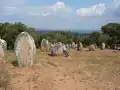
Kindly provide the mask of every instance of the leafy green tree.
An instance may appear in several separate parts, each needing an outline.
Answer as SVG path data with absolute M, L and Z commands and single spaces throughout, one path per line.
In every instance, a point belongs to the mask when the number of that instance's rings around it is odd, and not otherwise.
M 104 34 L 108 34 L 110 36 L 119 36 L 120 34 L 120 24 L 116 23 L 108 23 L 108 24 L 101 27 L 101 29 Z
M 101 27 L 101 32 L 102 30 L 103 34 L 108 35 L 110 36 L 109 43 L 111 45 L 116 43 L 116 44 L 120 43 L 120 24 L 116 23 L 109 23 Z
M 36 32 L 34 28 L 32 28 L 26 27 L 28 26 L 20 22 L 13 23 L 9 23 L 5 22 L 7 23 L 0 23 L 0 38 L 4 39 L 7 43 L 7 48 L 10 49 L 14 49 L 14 44 L 17 37 L 21 32 L 25 31 L 30 33 L 34 38 L 36 44 L 38 47 L 39 42 L 39 38 L 40 38 L 38 33 Z
M 99 32 L 94 32 L 90 34 L 89 38 L 90 40 L 89 39 L 90 43 L 91 44 L 96 43 L 99 47 L 100 43 L 100 39 L 101 33 Z

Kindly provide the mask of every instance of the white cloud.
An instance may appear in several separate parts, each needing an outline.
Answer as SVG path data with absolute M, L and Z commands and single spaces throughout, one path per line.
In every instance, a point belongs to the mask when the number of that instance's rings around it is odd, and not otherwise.
M 58 1 L 57 3 L 52 6 L 52 8 L 55 12 L 56 11 L 60 9 L 70 12 L 72 11 L 71 8 L 65 5 L 64 2 L 62 2 Z
M 106 5 L 103 3 L 97 4 L 90 7 L 89 7 L 80 8 L 74 11 L 76 12 L 75 14 L 72 7 L 70 7 L 63 2 L 61 2 L 59 1 L 52 5 L 40 5 L 36 6 L 34 5 L 28 4 L 28 1 L 31 2 L 28 0 L 11 0 L 9 3 L 8 0 L 0 0 L 0 11 L 1 9 L 0 16 L 0 21 L 5 21 L 3 20 L 10 21 L 22 21 L 22 22 L 31 26 L 43 28 L 73 28 L 71 27 L 78 28 L 88 28 L 99 27 L 104 24 L 108 21 L 111 22 L 120 21 L 120 0 L 115 0 L 110 4 L 112 5 Z
M 32 10 L 33 8 L 36 13 L 40 13 L 38 15 L 42 14 L 40 15 L 42 16 L 46 16 L 53 15 L 57 15 L 59 12 L 59 15 L 64 15 L 63 11 L 64 12 L 71 12 L 72 10 L 72 9 L 64 4 L 64 2 L 61 2 L 59 1 L 55 3 L 56 4 L 45 6 L 47 5 L 41 6 L 34 7 L 36 6 L 32 7 L 31 6 L 31 11 L 34 11 Z M 30 11 L 30 10 L 29 9 L 29 11 Z
M 56 9 L 57 8 L 65 8 L 65 6 L 64 2 L 62 2 L 58 1 L 57 3 L 52 6 Z
M 46 13 L 45 14 L 49 13 L 50 14 L 54 12 L 47 6 L 30 6 L 32 7 L 28 6 L 30 7 L 25 7 L 23 8 L 25 12 L 23 14 L 26 12 L 27 15 L 34 16 L 46 16 L 42 14 L 44 14 L 45 11 Z
M 100 16 L 104 14 L 106 9 L 106 7 L 104 3 L 99 3 L 101 4 L 93 5 L 92 7 L 86 8 L 79 8 L 76 13 L 81 16 Z
M 0 20 L 3 21 L 8 21 L 13 22 L 20 21 L 26 24 L 34 27 L 43 28 L 48 28 L 52 29 L 59 28 L 57 29 L 67 28 L 71 27 L 71 23 L 70 18 L 73 18 L 71 17 L 70 16 L 72 9 L 68 6 L 63 3 L 65 2 L 56 2 L 55 4 L 51 5 L 41 5 L 36 6 L 28 5 L 24 5 L 23 0 L 22 0 L 21 4 L 16 4 L 18 3 L 11 4 L 13 3 L 9 4 L 4 2 L 5 3 L 1 5 L 4 7 L 4 16 L 0 17 Z M 13 1 L 15 0 L 11 0 Z
M 64 2 L 56 2 L 55 4 L 51 5 L 36 6 L 29 6 L 25 5 L 27 6 L 21 6 L 23 7 L 19 6 L 15 5 L 16 6 L 4 6 L 4 11 L 5 11 L 4 15 L 11 15 L 16 14 L 23 15 L 38 16 L 47 16 L 51 15 L 63 17 L 68 15 L 70 14 L 67 14 L 72 12 L 72 9 L 66 5 L 65 6 Z

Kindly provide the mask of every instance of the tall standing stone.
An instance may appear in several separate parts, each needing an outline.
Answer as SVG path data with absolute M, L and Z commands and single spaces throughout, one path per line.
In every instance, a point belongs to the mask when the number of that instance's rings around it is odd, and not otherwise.
M 7 42 L 5 40 L 1 39 L 0 40 L 0 45 L 2 45 L 3 49 L 6 50 L 7 48 Z
M 80 51 L 82 51 L 83 47 L 82 43 L 80 42 L 78 42 L 77 46 L 77 50 Z
M 41 41 L 41 50 L 43 51 L 47 51 L 45 52 L 49 51 L 49 49 L 50 45 L 48 40 L 44 39 Z
M 104 50 L 105 48 L 105 43 L 103 41 L 101 49 Z
M 1 39 L 0 40 L 0 44 L 3 48 L 4 54 L 5 56 L 4 57 L 7 55 L 5 54 L 6 52 L 7 46 L 7 42 L 5 40 Z
M 15 45 L 15 53 L 17 57 L 18 62 L 20 67 L 28 66 L 28 67 L 33 65 L 34 63 L 36 52 L 36 48 L 34 40 L 32 36 L 26 32 L 23 32 L 19 34 L 16 40 Z
M 49 49 L 51 52 L 51 50 L 54 46 L 54 44 L 50 42 L 49 45 Z
M 1 44 L 0 46 L 0 71 L 1 73 L 4 69 L 4 65 L 5 67 L 4 62 L 5 61 L 4 58 L 5 60 L 4 54 L 4 50 Z
M 76 47 L 76 46 L 75 42 L 72 42 L 72 48 L 75 49 Z
M 83 45 L 80 41 L 80 49 L 84 48 L 83 47 Z
M 60 42 L 56 45 L 57 51 L 57 55 L 59 55 L 63 54 L 62 43 Z
M 6 56 L 7 43 L 5 40 L 1 39 L 0 40 L 0 45 L 2 46 L 4 54 L 4 61 Z

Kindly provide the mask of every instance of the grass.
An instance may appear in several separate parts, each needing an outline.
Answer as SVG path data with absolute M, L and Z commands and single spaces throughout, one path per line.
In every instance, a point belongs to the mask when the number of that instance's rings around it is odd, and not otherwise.
M 1 72 L 0 73 L 0 89 L 6 90 L 9 80 L 9 76 L 7 71 L 3 71 Z
M 117 81 L 118 83 L 116 84 L 120 84 L 119 81 L 120 79 L 117 79 L 120 73 L 120 52 L 116 53 L 114 53 L 110 50 L 105 50 L 103 51 L 99 50 L 91 52 L 84 50 L 83 51 L 69 50 L 68 51 L 70 55 L 71 56 L 67 58 L 63 56 L 51 57 L 47 55 L 50 53 L 46 52 L 41 52 L 38 50 L 37 49 L 36 60 L 35 64 L 42 65 L 39 67 L 43 69 L 41 69 L 42 70 L 44 70 L 44 67 L 45 68 L 49 68 L 49 70 L 52 68 L 48 66 L 56 67 L 51 69 L 53 69 L 57 68 L 62 67 L 67 70 L 73 70 L 74 73 L 77 74 L 78 78 L 79 76 L 81 77 L 77 79 L 88 77 L 89 75 L 90 79 L 93 79 L 99 81 L 99 80 L 106 85 L 107 85 L 108 82 L 112 82 L 114 85 Z M 6 62 L 7 70 L 11 72 L 12 72 L 12 70 L 16 68 L 17 64 L 17 60 L 14 51 L 7 51 L 6 54 Z M 1 86 L 5 86 L 3 85 L 8 82 L 6 80 L 5 78 L 8 77 L 8 73 L 6 72 L 7 73 L 3 72 L 5 73 L 0 73 L 0 77 L 1 79 L 1 75 L 6 77 L 0 80 Z M 45 69 L 46 71 L 48 69 Z M 89 80 L 88 78 L 87 81 Z M 43 66 L 44 66 L 43 68 L 42 67 Z
M 5 60 L 6 64 L 13 64 L 11 63 L 17 61 L 17 59 L 15 55 L 15 52 L 12 50 L 8 50 L 10 51 L 6 51 L 6 55 Z
M 36 63 L 40 63 L 42 59 L 44 61 L 48 60 L 53 61 L 51 60 L 59 61 L 60 63 L 62 62 L 63 64 L 67 63 L 67 64 L 71 62 L 75 63 L 76 64 L 80 64 L 84 63 L 88 68 L 89 65 L 91 69 L 91 65 L 95 65 L 104 66 L 110 64 L 115 65 L 113 66 L 117 65 L 120 65 L 120 57 L 118 57 L 119 53 L 117 54 L 112 53 L 108 54 L 105 53 L 107 52 L 98 51 L 100 52 L 96 51 L 92 52 L 82 51 L 68 50 L 69 53 L 71 58 L 67 58 L 63 56 L 58 56 L 53 58 L 53 57 L 48 56 L 48 52 L 42 53 L 44 52 L 40 52 L 39 50 L 37 50 L 36 59 L 35 63 L 36 61 Z M 6 56 L 6 62 L 7 66 L 12 65 L 17 66 L 17 61 L 14 51 L 7 51 Z

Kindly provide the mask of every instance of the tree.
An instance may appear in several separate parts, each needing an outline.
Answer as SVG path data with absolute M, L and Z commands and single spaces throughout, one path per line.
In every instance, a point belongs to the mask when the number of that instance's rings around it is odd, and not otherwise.
M 101 27 L 101 29 L 104 34 L 108 34 L 110 36 L 119 36 L 120 34 L 120 24 L 116 23 L 108 23 L 108 24 Z
M 109 35 L 111 39 L 109 39 L 109 44 L 111 40 L 111 44 L 115 44 L 116 42 L 116 44 L 120 43 L 120 24 L 116 23 L 108 23 L 108 24 L 101 27 L 101 31 L 104 33 L 102 34 Z
M 99 45 L 100 47 L 100 39 L 101 33 L 99 32 L 94 32 L 90 34 L 89 38 L 90 40 L 89 39 L 90 43 L 91 44 L 96 43 L 98 47 Z
M 0 23 L 0 38 L 4 39 L 7 43 L 7 48 L 10 49 L 14 49 L 14 44 L 17 37 L 21 32 L 25 31 L 31 34 L 33 37 L 37 46 L 38 46 L 39 42 L 38 43 L 39 39 L 39 34 L 34 30 L 36 29 L 32 28 L 26 27 L 28 26 L 20 22 L 13 23 L 9 23 L 5 22 L 7 23 Z

